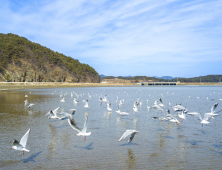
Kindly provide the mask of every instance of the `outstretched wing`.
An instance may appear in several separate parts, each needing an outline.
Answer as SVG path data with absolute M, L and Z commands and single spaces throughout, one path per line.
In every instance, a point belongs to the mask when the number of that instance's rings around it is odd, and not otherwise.
M 88 114 L 86 112 L 85 116 L 85 120 L 84 125 L 82 131 L 84 133 L 86 133 L 87 128 Z
M 60 108 L 59 106 L 58 108 L 57 108 L 51 112 L 54 112 L 52 113 L 57 113 Z M 50 115 L 50 112 L 52 111 L 50 111 L 44 116 Z
M 217 108 L 218 104 L 219 103 L 215 103 L 212 107 L 211 109 L 211 113 L 214 113 L 214 110 Z
M 135 133 L 132 133 L 128 141 L 129 144 L 133 139 L 135 135 Z
M 20 143 L 23 147 L 26 147 L 27 140 L 29 135 L 29 133 L 31 129 L 29 127 L 29 129 L 23 137 L 21 138 Z
M 69 118 L 68 121 L 68 122 L 72 128 L 78 132 L 81 132 L 81 130 L 77 127 L 75 122 L 73 118 L 73 120 Z
M 126 130 L 124 134 L 122 136 L 118 141 L 122 141 L 121 140 L 126 138 L 128 136 L 132 134 L 135 130 Z

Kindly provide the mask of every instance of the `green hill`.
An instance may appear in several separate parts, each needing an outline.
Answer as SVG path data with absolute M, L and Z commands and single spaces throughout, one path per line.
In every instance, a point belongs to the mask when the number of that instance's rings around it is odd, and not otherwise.
M 39 44 L 34 43 L 23 37 L 9 33 L 10 34 L 0 34 L 0 81 L 30 82 L 96 82 L 100 82 L 100 78 L 99 74 L 95 70 L 95 69 L 86 64 L 82 64 L 76 59 L 68 57 L 63 54 L 56 52 Z

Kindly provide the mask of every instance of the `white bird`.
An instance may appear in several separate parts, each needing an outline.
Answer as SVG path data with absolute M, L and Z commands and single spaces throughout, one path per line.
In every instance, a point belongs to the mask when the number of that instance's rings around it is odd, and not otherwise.
M 20 142 L 19 142 L 15 139 L 14 138 L 12 149 L 13 149 L 17 150 L 22 151 L 21 156 L 23 154 L 24 156 L 24 151 L 28 152 L 31 151 L 26 149 L 26 145 L 30 130 L 30 127 L 29 129 L 26 133 L 20 140 Z
M 28 106 L 29 109 L 36 104 L 30 103 Z
M 122 141 L 121 140 L 126 138 L 127 136 L 131 135 L 128 141 L 129 144 L 133 139 L 136 133 L 137 135 L 138 133 L 138 131 L 134 130 L 126 130 L 124 134 L 122 136 L 118 141 Z
M 120 106 L 123 104 L 121 99 L 119 105 Z
M 88 98 L 85 102 L 85 103 L 84 107 L 87 108 L 89 107 L 88 102 Z
M 75 113 L 75 109 L 71 109 L 72 113 L 69 113 L 65 112 L 59 113 L 59 115 L 63 115 L 64 117 L 63 118 L 67 117 L 71 119 L 74 115 Z
M 152 107 L 161 111 L 162 113 L 163 109 L 157 104 L 158 100 L 157 99 L 154 103 L 154 105 Z
M 53 112 L 51 109 L 50 114 L 48 118 L 49 119 L 53 118 L 51 119 L 57 119 L 61 120 L 65 118 L 65 116 L 61 117 L 58 116 L 57 112 Z
M 179 116 L 177 117 L 179 117 L 183 120 L 180 122 L 183 122 L 184 118 L 186 121 L 186 116 L 182 110 L 182 113 L 177 115 Z
M 169 119 L 170 122 L 175 123 L 176 123 L 177 125 L 181 123 L 174 117 L 170 118 L 172 119 Z
M 163 99 L 159 98 L 160 103 L 159 106 L 164 107 L 163 102 L 162 104 L 162 100 Z
M 78 102 L 79 102 L 75 97 L 73 101 L 76 105 Z
M 108 111 L 112 111 L 111 104 L 111 102 L 108 102 L 107 105 L 107 109 Z
M 205 113 L 208 114 L 209 117 L 214 118 L 214 116 L 218 116 L 219 115 L 214 113 L 216 112 L 214 110 L 217 108 L 218 104 L 219 103 L 216 103 L 212 106 L 211 111 L 210 113 Z
M 206 125 L 210 123 L 209 120 L 210 116 L 206 113 L 205 112 L 203 119 L 200 114 L 197 114 L 197 117 L 198 115 L 201 121 L 200 123 L 202 124 L 202 127 L 204 123 Z
M 29 104 L 28 103 L 28 100 L 27 99 L 24 101 L 25 105 Z
M 118 114 L 122 116 L 129 116 L 130 114 L 126 112 L 119 112 Z
M 77 127 L 75 122 L 73 121 L 75 120 L 69 119 L 68 118 L 68 122 L 72 128 L 78 132 L 77 136 L 83 136 L 83 140 L 85 141 L 86 140 L 86 136 L 92 135 L 91 134 L 91 132 L 86 133 L 88 132 L 86 132 L 87 128 L 87 126 L 88 114 L 85 114 L 85 122 L 82 130 L 81 130 Z
M 65 98 L 63 98 L 59 101 L 63 103 L 65 102 Z
M 105 94 L 103 101 L 106 102 L 107 102 L 107 94 Z
M 55 109 L 54 108 L 53 113 L 57 113 L 60 108 L 61 107 L 59 107 Z M 51 112 L 50 110 L 45 116 L 46 116 L 50 115 L 50 111 Z
M 136 104 L 133 108 L 133 109 L 136 115 L 136 112 L 138 112 L 138 108 Z

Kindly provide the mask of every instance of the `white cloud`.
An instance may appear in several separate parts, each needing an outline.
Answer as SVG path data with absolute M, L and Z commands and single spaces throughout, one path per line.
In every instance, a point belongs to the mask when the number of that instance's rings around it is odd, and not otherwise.
M 34 5 L 26 3 L 20 4 L 17 8 L 13 1 L 5 1 L 0 9 L 0 14 L 5 14 L 0 16 L 1 27 L 0 31 L 5 33 L 10 32 L 26 37 L 30 40 L 41 44 L 54 50 L 81 60 L 90 62 L 91 63 L 84 62 L 93 66 L 97 70 L 105 65 L 108 65 L 103 70 L 111 75 L 110 67 L 118 63 L 123 65 L 122 69 L 129 70 L 125 67 L 134 63 L 142 67 L 145 63 L 149 64 L 151 63 L 156 64 L 161 63 L 163 70 L 165 64 L 172 67 L 177 66 L 193 68 L 195 64 L 210 61 L 221 62 L 221 51 L 222 24 L 221 20 L 222 16 L 221 12 L 222 2 L 218 1 L 187 1 L 165 0 L 149 1 L 141 0 L 135 1 L 131 0 L 125 1 L 88 1 L 84 0 L 74 1 L 71 0 L 67 1 L 56 0 L 58 1 L 34 1 Z M 171 68 L 171 72 L 172 76 L 176 73 Z M 162 74 L 159 69 L 155 75 Z M 131 68 L 129 71 L 135 72 Z

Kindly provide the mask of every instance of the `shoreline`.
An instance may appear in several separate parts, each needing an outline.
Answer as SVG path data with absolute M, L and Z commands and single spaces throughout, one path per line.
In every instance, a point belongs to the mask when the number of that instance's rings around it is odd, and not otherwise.
M 14 90 L 29 89 L 48 88 L 53 88 L 72 87 L 105 87 L 120 86 L 118 87 L 125 86 L 141 86 L 140 84 L 136 83 L 75 83 L 57 82 L 0 82 L 0 91 L 5 90 Z M 177 86 L 181 86 L 185 85 L 185 86 L 189 85 L 194 86 L 203 86 L 203 85 L 207 86 L 211 86 L 215 85 L 218 86 L 222 86 L 222 83 L 218 83 L 218 82 L 216 83 L 178 83 Z M 160 85 L 156 85 L 157 87 Z M 152 87 L 154 86 L 150 86 L 148 87 Z M 165 84 L 164 86 L 166 86 Z

